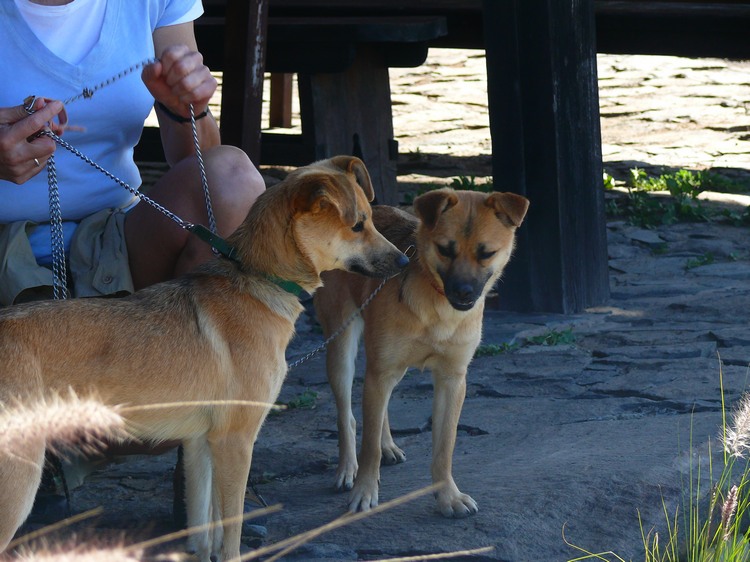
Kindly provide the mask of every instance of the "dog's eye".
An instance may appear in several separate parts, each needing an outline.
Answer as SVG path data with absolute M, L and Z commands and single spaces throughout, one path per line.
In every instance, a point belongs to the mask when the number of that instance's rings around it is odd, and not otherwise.
M 450 242 L 448 245 L 444 245 L 436 244 L 437 249 L 440 255 L 447 258 L 452 259 L 456 257 L 455 244 L 454 242 Z
M 497 252 L 484 249 L 485 248 L 479 248 L 477 254 L 477 259 L 481 261 L 487 260 L 493 257 Z
M 363 231 L 364 227 L 364 221 L 359 221 L 359 222 L 355 224 L 352 228 L 352 231 L 355 232 L 359 232 Z

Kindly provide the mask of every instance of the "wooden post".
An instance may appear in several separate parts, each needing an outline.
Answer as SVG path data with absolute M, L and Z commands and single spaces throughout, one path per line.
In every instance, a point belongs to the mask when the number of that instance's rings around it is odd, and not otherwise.
M 270 80 L 269 127 L 291 128 L 292 124 L 293 73 L 272 73 Z
M 226 11 L 225 66 L 223 75 L 221 125 L 222 142 L 242 148 L 257 166 L 260 160 L 261 115 L 266 46 L 268 7 L 269 0 L 227 0 Z
M 389 78 L 389 70 L 383 60 L 382 53 L 375 47 L 361 46 L 357 51 L 353 64 L 343 72 L 334 73 L 298 74 L 301 104 L 300 110 L 305 138 L 315 143 L 315 158 L 325 158 L 341 154 L 357 155 L 363 159 L 369 170 L 377 204 L 398 205 L 396 158 L 394 147 Z
M 484 30 L 487 55 L 488 89 L 495 189 L 525 195 L 531 202 L 529 213 L 519 233 L 517 250 L 498 288 L 500 308 L 513 310 L 576 313 L 587 307 L 604 303 L 609 295 L 606 232 L 602 178 L 601 150 L 593 0 L 483 0 Z

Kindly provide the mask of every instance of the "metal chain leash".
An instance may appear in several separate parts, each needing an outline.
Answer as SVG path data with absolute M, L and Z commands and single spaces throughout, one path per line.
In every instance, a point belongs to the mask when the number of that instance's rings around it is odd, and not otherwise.
M 128 191 L 160 212 L 186 230 L 193 224 L 184 220 L 145 194 L 133 187 L 96 163 L 58 135 L 48 130 L 44 130 L 39 133 L 40 136 L 48 136 L 61 146 L 91 166 Z M 51 157 L 48 163 L 54 159 Z
M 350 317 L 320 345 L 300 358 L 287 365 L 287 369 L 291 370 L 303 363 L 311 359 L 328 346 L 328 344 L 342 334 L 372 301 L 385 285 L 388 280 L 387 278 L 382 280 L 380 284 Z
M 64 106 L 80 99 L 89 99 L 93 96 L 95 92 L 109 85 L 131 73 L 159 60 L 156 58 L 150 58 L 142 61 L 125 69 L 113 76 L 105 80 L 92 88 L 84 87 L 80 93 L 63 101 Z
M 217 234 L 217 226 L 213 211 L 203 157 L 197 132 L 197 125 L 193 106 L 191 103 L 189 106 L 191 129 L 196 156 L 198 163 L 201 181 L 208 218 L 209 228 L 212 233 Z M 212 246 L 212 250 L 214 254 L 218 254 L 218 250 Z
M 55 299 L 64 299 L 68 296 L 67 279 L 64 245 L 64 237 L 54 154 L 51 154 L 47 162 L 49 196 L 53 281 L 53 295 Z M 38 136 L 45 135 L 51 138 L 57 143 L 133 194 L 150 205 L 185 229 L 190 230 L 194 225 L 185 221 L 138 190 L 133 188 L 100 166 L 50 130 L 46 129 L 40 132 Z M 206 204 L 209 226 L 212 233 L 217 234 L 216 223 L 211 203 L 205 167 L 198 137 L 194 109 L 191 103 L 189 106 L 191 119 L 192 136 L 200 173 L 202 187 Z M 91 88 L 85 87 L 80 94 L 64 100 L 62 104 L 67 105 L 79 99 L 90 99 L 95 92 L 159 59 L 150 58 L 133 65 Z M 24 108 L 29 115 L 34 113 L 35 96 L 24 101 Z M 213 253 L 218 253 L 217 249 L 212 246 Z
M 49 188 L 50 222 L 53 281 L 53 296 L 55 300 L 60 300 L 68 297 L 67 276 L 64 247 L 64 241 L 61 208 L 57 183 L 56 168 L 54 158 L 51 156 L 47 163 L 48 184 Z

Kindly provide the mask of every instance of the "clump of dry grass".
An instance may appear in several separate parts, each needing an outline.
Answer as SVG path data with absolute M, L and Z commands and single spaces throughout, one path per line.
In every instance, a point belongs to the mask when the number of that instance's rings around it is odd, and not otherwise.
M 743 458 L 750 448 L 750 395 L 745 394 L 740 400 L 732 415 L 732 421 L 731 425 L 724 424 L 724 434 L 723 439 L 724 449 L 727 454 L 737 458 Z
M 723 449 L 723 462 L 720 467 L 715 467 L 710 442 L 709 447 L 708 479 L 710 483 L 710 495 L 702 484 L 705 474 L 705 467 L 691 465 L 687 485 L 681 504 L 671 515 L 665 501 L 664 510 L 666 530 L 661 535 L 653 530 L 646 532 L 641 521 L 641 532 L 643 541 L 645 562 L 748 562 L 750 558 L 750 530 L 747 525 L 750 514 L 750 462 L 748 458 L 750 450 L 750 392 L 743 395 L 732 413 L 730 422 L 724 398 L 723 370 L 720 362 L 720 376 L 722 419 L 719 441 Z M 607 562 L 626 562 L 623 558 L 612 551 L 593 553 L 569 542 L 563 535 L 564 542 L 584 555 L 568 561 L 573 562 L 595 559 Z
M 47 447 L 57 454 L 74 447 L 86 453 L 94 453 L 100 450 L 104 441 L 124 440 L 130 438 L 124 419 L 120 414 L 118 407 L 108 406 L 93 398 L 81 398 L 71 390 L 67 396 L 56 395 L 29 403 L 16 402 L 12 404 L 0 405 L 0 453 L 10 454 L 23 457 L 29 443 L 38 443 L 42 438 L 47 443 Z

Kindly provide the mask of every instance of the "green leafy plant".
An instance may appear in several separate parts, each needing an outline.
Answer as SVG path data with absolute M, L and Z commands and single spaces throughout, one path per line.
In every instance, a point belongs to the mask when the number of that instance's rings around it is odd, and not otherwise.
M 314 409 L 317 403 L 318 393 L 310 390 L 305 390 L 304 392 L 285 403 L 288 409 Z
M 528 338 L 527 342 L 532 345 L 554 346 L 559 345 L 566 345 L 573 344 L 576 338 L 571 327 L 563 330 L 552 329 L 544 334 Z
M 606 190 L 610 190 L 614 189 L 615 185 L 615 181 L 614 177 L 606 172 L 603 172 L 603 183 L 604 187 Z
M 429 191 L 431 191 L 445 186 L 433 183 L 429 183 L 421 186 L 416 190 L 409 191 L 403 193 L 402 204 L 408 206 L 413 205 L 414 200 L 420 195 L 421 195 Z
M 484 183 L 477 183 L 475 176 L 459 176 L 452 179 L 450 186 L 455 189 L 476 191 L 485 192 L 493 192 L 493 183 L 491 178 L 485 178 Z
M 611 199 L 607 202 L 606 209 L 608 216 L 620 217 L 637 226 L 647 228 L 679 222 L 704 222 L 717 219 L 723 220 L 739 226 L 750 225 L 750 208 L 741 213 L 726 210 L 712 211 L 704 206 L 698 198 L 701 193 L 708 190 L 720 192 L 737 193 L 750 190 L 750 183 L 732 180 L 718 174 L 705 171 L 693 171 L 684 169 L 651 177 L 642 169 L 635 168 L 630 170 L 626 182 L 627 194 L 623 197 Z M 605 173 L 604 180 L 606 189 L 614 189 L 614 180 Z M 667 192 L 669 196 L 652 194 L 654 192 Z
M 479 346 L 476 351 L 474 357 L 482 357 L 495 356 L 512 352 L 518 349 L 519 345 L 515 343 L 510 343 L 504 342 L 500 344 L 484 344 Z
M 696 258 L 692 258 L 687 261 L 685 268 L 687 270 L 698 267 L 711 264 L 715 262 L 714 256 L 711 251 Z

